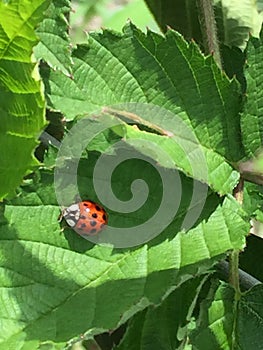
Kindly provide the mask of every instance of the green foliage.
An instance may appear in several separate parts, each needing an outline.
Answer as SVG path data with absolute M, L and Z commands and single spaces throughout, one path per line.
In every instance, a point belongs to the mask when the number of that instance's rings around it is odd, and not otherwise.
M 18 2 L 7 4 L 0 2 L 0 70 L 1 74 L 0 81 L 0 102 L 1 124 L 0 132 L 1 136 L 0 177 L 0 200 L 7 196 L 14 195 L 14 189 L 21 183 L 23 176 L 37 165 L 37 161 L 32 154 L 37 144 L 37 137 L 44 125 L 44 108 L 45 104 L 43 96 L 43 89 L 37 69 L 36 64 L 32 59 L 32 53 L 33 47 L 37 42 L 37 38 L 33 30 L 43 18 L 43 12 L 47 5 L 47 1 L 35 1 L 33 5 L 27 1 L 21 8 Z
M 245 51 L 229 48 L 223 51 L 223 66 L 228 76 L 218 67 L 212 56 L 205 56 L 201 51 L 205 45 L 201 26 L 198 20 L 199 9 L 193 1 L 185 2 L 178 12 L 173 10 L 183 2 L 145 1 L 165 34 L 158 34 L 148 28 L 146 34 L 130 22 L 126 26 L 119 16 L 106 18 L 106 1 L 79 2 L 84 27 L 99 14 L 110 27 L 123 28 L 121 33 L 106 29 L 89 33 L 86 41 L 69 50 L 72 35 L 76 41 L 79 35 L 68 30 L 71 24 L 77 24 L 76 16 L 71 22 L 69 0 L 50 1 L 0 2 L 0 90 L 1 146 L 0 197 L 5 199 L 0 208 L 0 349 L 73 349 L 81 340 L 91 341 L 90 348 L 104 336 L 112 342 L 112 330 L 120 332 L 119 341 L 110 347 L 117 350 L 180 349 L 261 349 L 262 338 L 259 328 L 262 322 L 262 285 L 241 292 L 233 280 L 238 277 L 238 266 L 234 266 L 223 282 L 217 273 L 217 264 L 231 252 L 245 251 L 241 254 L 241 267 L 262 282 L 260 264 L 253 270 L 254 260 L 261 261 L 261 242 L 246 239 L 251 227 L 250 218 L 262 219 L 262 192 L 258 182 L 262 175 L 261 158 L 250 160 L 262 146 L 261 86 L 262 38 L 251 38 Z M 220 43 L 234 43 L 243 49 L 246 41 L 256 19 L 261 22 L 255 5 L 244 1 L 241 6 L 214 1 Z M 80 199 L 91 199 L 104 205 L 109 217 L 108 227 L 97 235 L 86 240 L 60 221 L 61 205 L 70 204 Z M 136 17 L 142 26 L 147 22 L 145 4 L 137 0 L 120 10 Z M 245 181 L 241 201 L 241 191 L 233 196 L 234 187 L 247 175 L 252 184 Z M 41 131 L 41 144 L 36 151 L 40 164 L 32 155 Z M 44 110 L 46 105 L 49 126 L 45 131 Z M 32 51 L 41 62 L 38 66 L 33 60 Z M 182 33 L 166 28 L 167 23 Z M 132 14 L 137 3 L 141 11 Z M 195 38 L 198 43 L 188 42 L 188 38 Z M 243 20 L 243 13 L 253 14 Z M 41 89 L 45 85 L 45 100 Z
M 59 0 L 57 1 L 52 1 L 49 6 L 45 14 L 45 17 L 38 27 L 36 32 L 40 40 L 38 44 L 34 49 L 34 53 L 37 59 L 44 59 L 53 69 L 57 69 L 70 76 L 72 63 L 70 52 L 70 43 L 68 33 L 68 28 L 69 26 L 68 21 L 70 10 L 70 0 Z
M 260 6 L 260 1 L 256 1 L 252 3 L 248 0 L 239 1 L 213 0 L 212 2 L 215 11 L 216 17 L 218 34 L 222 43 L 228 46 L 238 47 L 244 49 L 251 33 L 255 37 L 259 37 L 262 21 L 262 8 Z M 186 2 L 182 0 L 145 0 L 154 15 L 156 20 L 162 29 L 166 31 L 168 25 L 181 33 L 190 40 L 193 39 L 202 45 L 204 42 L 203 22 L 199 22 L 200 10 L 198 7 L 198 2 L 202 7 L 202 1 L 195 1 L 191 0 Z
M 238 313 L 236 329 L 237 329 L 237 342 L 238 346 L 242 349 L 250 348 L 259 349 L 262 345 L 262 334 L 258 330 L 260 329 L 263 315 L 262 294 L 262 285 L 257 285 L 247 292 L 241 299 L 238 306 Z
M 263 99 L 261 90 L 259 87 L 261 83 L 261 79 L 260 78 L 263 67 L 262 62 L 263 53 L 262 38 L 262 33 L 260 39 L 251 39 L 248 45 L 247 52 L 247 66 L 245 70 L 245 73 L 247 84 L 246 98 L 243 112 L 241 122 L 243 139 L 244 145 L 247 150 L 247 153 L 253 154 L 261 147 L 263 136 L 263 122 L 262 107 Z
M 234 201 L 226 200 L 222 205 L 218 205 L 216 210 L 206 222 L 202 222 L 188 233 L 180 232 L 176 235 L 168 227 L 166 234 L 169 240 L 156 239 L 149 246 L 145 245 L 135 249 L 114 250 L 110 247 L 94 246 L 68 229 L 62 236 L 57 218 L 59 214 L 58 208 L 52 204 L 34 205 L 35 200 L 26 199 L 27 205 L 6 205 L 2 216 L 0 234 L 1 238 L 2 284 L 1 303 L 8 303 L 9 307 L 1 310 L 1 318 L 9 321 L 8 331 L 2 337 L 0 348 L 21 347 L 31 346 L 36 348 L 40 340 L 48 339 L 56 343 L 60 343 L 91 328 L 111 329 L 124 322 L 134 314 L 151 304 L 159 304 L 169 289 L 170 292 L 183 282 L 198 274 L 207 273 L 214 263 L 228 250 L 244 247 L 244 237 L 247 231 L 247 224 L 240 215 L 238 206 Z M 236 226 L 242 234 L 236 235 Z M 81 309 L 86 311 L 80 316 Z M 13 256 L 10 260 L 10 250 Z
M 230 82 L 219 70 L 211 58 L 205 58 L 194 44 L 187 44 L 181 36 L 172 31 L 168 32 L 165 39 L 149 30 L 147 37 L 131 24 L 125 27 L 123 36 L 107 31 L 102 34 L 91 34 L 88 45 L 81 45 L 73 52 L 74 64 L 73 74 L 74 80 L 69 79 L 58 72 L 44 72 L 44 76 L 48 76 L 46 83 L 46 89 L 50 102 L 50 107 L 61 110 L 67 118 L 73 118 L 76 114 L 76 107 L 79 115 L 88 113 L 101 107 L 120 103 L 135 102 L 153 103 L 160 106 L 165 105 L 168 110 L 180 116 L 187 125 L 191 124 L 199 142 L 223 155 L 227 154 L 230 160 L 239 160 L 242 155 L 240 135 L 233 131 L 238 129 L 239 120 L 238 116 L 240 95 L 235 81 Z M 87 74 L 83 80 L 82 70 L 87 69 Z M 101 63 L 104 67 L 103 71 L 98 71 Z M 127 50 L 120 50 L 125 43 Z M 207 84 L 202 84 L 205 79 L 209 80 Z M 96 80 L 97 84 L 91 84 Z M 216 129 L 217 133 L 212 132 Z
M 206 299 L 202 302 L 201 307 L 200 318 L 198 321 L 198 326 L 191 336 L 193 346 L 197 349 L 207 348 L 216 349 L 231 349 L 233 346 L 233 333 L 235 332 L 234 327 L 234 319 L 236 312 L 236 307 L 234 299 L 235 291 L 228 285 L 224 283 L 218 286 L 216 282 L 215 285 L 212 285 Z

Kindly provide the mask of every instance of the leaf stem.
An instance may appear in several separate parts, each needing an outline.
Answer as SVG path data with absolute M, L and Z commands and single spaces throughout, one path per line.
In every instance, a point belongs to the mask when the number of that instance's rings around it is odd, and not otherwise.
M 229 258 L 229 282 L 235 289 L 238 295 L 240 295 L 239 274 L 239 250 L 233 250 L 230 255 Z M 240 205 L 242 205 L 243 201 L 243 199 L 244 181 L 242 177 L 241 178 L 233 193 L 235 198 Z
M 240 293 L 239 278 L 239 251 L 237 250 L 233 250 L 230 255 L 229 258 L 229 283 L 235 288 L 236 292 Z
M 220 52 L 217 35 L 217 30 L 214 12 L 213 5 L 211 0 L 197 0 L 197 4 L 199 9 L 200 15 L 200 20 L 201 28 L 203 36 L 203 44 L 205 48 L 207 54 L 213 54 L 216 63 L 222 70 L 222 64 Z

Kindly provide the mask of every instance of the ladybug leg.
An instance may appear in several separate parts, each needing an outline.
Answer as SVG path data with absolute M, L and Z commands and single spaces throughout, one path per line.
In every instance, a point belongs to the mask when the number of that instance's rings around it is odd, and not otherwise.
M 57 219 L 60 225 L 60 233 L 59 231 L 60 235 L 61 235 L 68 226 L 64 217 L 63 212 L 63 210 L 59 215 Z
M 57 220 L 60 222 L 62 222 L 63 218 L 63 216 L 62 212 L 61 212 L 58 217 Z
M 64 231 L 68 226 L 64 220 L 63 219 L 63 215 L 62 218 L 60 220 L 60 233 L 59 231 L 60 235 L 63 234 Z
M 63 232 L 65 228 L 65 225 L 63 221 L 64 216 L 63 218 L 63 212 L 61 212 L 58 217 L 57 219 L 60 225 L 60 229 L 59 234 L 61 235 Z

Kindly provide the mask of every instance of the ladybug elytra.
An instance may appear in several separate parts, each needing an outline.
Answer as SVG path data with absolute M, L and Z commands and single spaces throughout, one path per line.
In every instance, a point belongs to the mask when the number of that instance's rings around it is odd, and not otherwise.
M 66 208 L 62 210 L 62 215 L 65 219 L 68 225 L 75 230 L 78 234 L 83 235 L 95 235 L 101 231 L 108 221 L 107 214 L 103 207 L 90 200 L 87 200 L 75 203 Z

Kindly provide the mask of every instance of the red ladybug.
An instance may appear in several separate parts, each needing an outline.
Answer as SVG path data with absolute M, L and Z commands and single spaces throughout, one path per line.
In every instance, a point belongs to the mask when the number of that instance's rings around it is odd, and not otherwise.
M 62 212 L 62 217 L 64 217 L 68 225 L 81 235 L 95 235 L 100 232 L 107 223 L 108 219 L 107 214 L 103 207 L 90 200 L 80 201 L 82 202 L 75 203 L 66 208 Z

